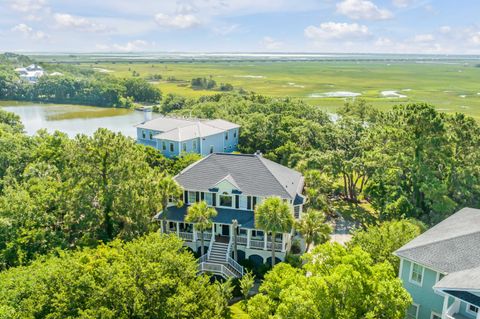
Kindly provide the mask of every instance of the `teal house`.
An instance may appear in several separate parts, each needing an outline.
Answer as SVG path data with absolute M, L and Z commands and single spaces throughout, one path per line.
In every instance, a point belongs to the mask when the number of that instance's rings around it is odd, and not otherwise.
M 154 147 L 167 157 L 177 157 L 184 153 L 197 153 L 203 156 L 217 152 L 221 152 L 230 153 L 238 150 L 239 129 L 239 125 L 220 119 L 209 120 L 171 117 L 162 116 L 136 125 L 137 133 L 137 142 L 146 145 Z
M 464 208 L 427 231 L 397 250 L 394 254 L 401 259 L 399 274 L 405 288 L 412 296 L 413 304 L 407 311 L 406 318 L 411 319 L 480 319 L 480 209 Z

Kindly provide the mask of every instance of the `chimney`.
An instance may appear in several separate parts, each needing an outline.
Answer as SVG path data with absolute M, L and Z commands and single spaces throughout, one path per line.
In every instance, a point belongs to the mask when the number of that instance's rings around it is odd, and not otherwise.
M 153 113 L 151 109 L 149 108 L 144 107 L 144 122 L 150 121 L 152 118 L 152 113 Z

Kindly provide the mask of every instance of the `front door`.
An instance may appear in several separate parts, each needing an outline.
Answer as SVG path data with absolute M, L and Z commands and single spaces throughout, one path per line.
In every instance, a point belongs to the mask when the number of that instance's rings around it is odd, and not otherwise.
M 230 235 L 229 230 L 230 232 L 230 226 L 228 225 L 222 225 L 222 236 L 228 236 Z

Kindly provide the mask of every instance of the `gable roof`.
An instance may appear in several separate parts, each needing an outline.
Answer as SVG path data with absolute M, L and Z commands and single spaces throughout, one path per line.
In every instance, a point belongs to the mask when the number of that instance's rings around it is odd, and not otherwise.
M 221 133 L 227 130 L 240 127 L 239 125 L 221 119 L 209 120 L 192 119 L 169 117 L 159 117 L 139 124 L 135 127 L 161 132 L 153 137 L 155 138 L 175 141 L 184 141 L 200 137 L 204 137 Z
M 445 273 L 451 273 L 480 266 L 480 209 L 464 208 L 425 232 L 402 247 L 393 254 L 413 261 L 431 269 Z
M 238 188 L 244 195 L 263 196 L 277 196 L 294 200 L 297 194 L 300 194 L 303 188 L 303 176 L 298 172 L 264 158 L 260 155 L 254 154 L 245 154 L 213 153 L 206 157 L 191 165 L 178 174 L 175 179 L 183 188 L 200 191 L 207 191 L 223 180 L 229 180 L 233 185 L 237 184 Z
M 458 290 L 480 290 L 480 266 L 475 268 L 463 270 L 449 274 L 443 278 L 435 284 L 434 289 L 453 289 Z

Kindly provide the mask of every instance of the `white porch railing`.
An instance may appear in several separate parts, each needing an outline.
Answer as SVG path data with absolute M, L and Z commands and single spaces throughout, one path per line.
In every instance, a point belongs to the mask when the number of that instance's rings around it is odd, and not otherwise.
M 237 243 L 241 245 L 247 245 L 248 238 L 247 237 L 243 237 L 237 236 Z
M 275 243 L 275 251 L 282 251 L 282 243 L 275 242 L 274 245 Z M 268 242 L 267 243 L 267 249 L 270 250 L 271 250 L 272 244 L 270 241 Z
M 250 246 L 251 248 L 264 249 L 264 241 L 262 240 L 263 241 L 257 240 L 253 240 L 253 238 L 250 242 Z
M 223 264 L 219 264 L 206 262 L 203 262 L 199 263 L 198 268 L 199 272 L 208 272 L 219 275 L 225 277 L 223 278 L 237 277 L 237 275 L 235 274 Z
M 208 260 L 210 258 L 210 254 L 212 250 L 213 244 L 215 240 L 215 237 L 213 236 L 211 236 L 211 240 L 210 241 L 208 250 L 207 255 Z
M 207 261 L 208 259 L 208 253 L 207 253 L 203 255 L 198 259 L 199 264 L 200 263 L 202 263 Z
M 230 237 L 229 245 L 228 246 L 226 256 L 226 261 L 230 267 L 231 266 L 234 269 L 240 274 L 240 278 L 243 277 L 244 271 L 244 270 L 243 266 L 242 266 L 232 258 L 231 257 L 231 252 L 233 244 L 233 237 Z
M 185 232 L 180 232 L 179 231 L 178 236 L 184 240 L 193 241 L 193 233 Z

